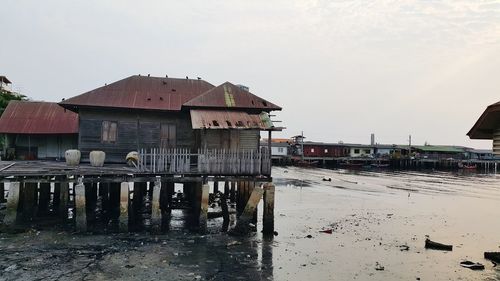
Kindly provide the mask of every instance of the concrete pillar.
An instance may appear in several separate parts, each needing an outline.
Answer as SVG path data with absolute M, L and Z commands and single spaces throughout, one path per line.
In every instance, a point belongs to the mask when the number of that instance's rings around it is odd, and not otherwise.
M 264 196 L 263 201 L 264 205 L 263 216 L 263 233 L 273 235 L 274 231 L 274 213 L 275 191 L 275 186 L 271 183 L 267 183 L 265 184 L 264 185 Z
M 75 195 L 75 212 L 76 230 L 79 232 L 86 232 L 87 230 L 87 217 L 86 212 L 87 214 L 86 199 L 86 190 L 85 186 L 81 180 L 79 180 L 74 189 Z
M 152 200 L 151 204 L 152 208 L 151 220 L 152 228 L 153 232 L 158 232 L 161 226 L 162 216 L 161 210 L 160 207 L 160 194 L 162 186 L 160 181 L 156 181 L 153 186 L 149 187 L 152 188 Z
M 205 232 L 207 228 L 208 211 L 209 195 L 209 185 L 206 183 L 202 185 L 196 185 L 196 188 L 201 188 L 201 192 L 200 193 L 201 197 L 199 203 L 200 201 L 200 207 L 199 222 L 200 232 Z
M 130 199 L 129 192 L 129 183 L 127 182 L 122 182 L 120 186 L 120 207 L 119 224 L 119 228 L 120 232 L 128 232 L 129 230 L 129 197 Z
M 20 183 L 18 182 L 10 182 L 12 183 L 8 183 L 9 189 L 8 198 L 7 196 L 6 214 L 4 220 L 4 224 L 7 225 L 11 225 L 16 224 L 18 211 L 20 194 Z

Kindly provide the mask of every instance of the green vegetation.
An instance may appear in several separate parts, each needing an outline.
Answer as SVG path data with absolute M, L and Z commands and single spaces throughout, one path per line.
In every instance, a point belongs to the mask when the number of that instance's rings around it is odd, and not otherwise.
M 27 97 L 21 94 L 16 93 L 7 91 L 2 89 L 0 89 L 0 116 L 2 115 L 6 107 L 11 100 L 27 100 Z

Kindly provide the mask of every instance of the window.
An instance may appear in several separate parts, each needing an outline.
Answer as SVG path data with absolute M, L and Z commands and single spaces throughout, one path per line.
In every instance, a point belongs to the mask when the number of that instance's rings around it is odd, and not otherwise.
M 161 124 L 161 133 L 160 137 L 161 145 L 162 148 L 168 148 L 175 147 L 176 145 L 176 126 L 173 124 Z
M 354 149 L 354 154 L 359 154 L 360 150 L 358 149 Z
M 366 154 L 370 154 L 371 152 L 371 150 L 369 149 L 365 149 L 364 152 Z
M 313 152 L 315 151 L 314 148 L 312 148 L 310 149 L 311 153 L 315 153 Z
M 278 147 L 278 152 L 281 153 L 285 152 L 284 151 L 284 148 L 280 147 L 279 149 Z
M 115 143 L 117 138 L 117 122 L 107 121 L 103 121 L 102 124 L 101 138 L 101 142 L 106 143 Z

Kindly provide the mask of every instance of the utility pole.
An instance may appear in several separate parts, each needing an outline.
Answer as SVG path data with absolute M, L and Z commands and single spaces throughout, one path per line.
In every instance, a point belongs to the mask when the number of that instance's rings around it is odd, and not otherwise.
M 411 133 L 409 136 L 409 155 L 411 158 Z

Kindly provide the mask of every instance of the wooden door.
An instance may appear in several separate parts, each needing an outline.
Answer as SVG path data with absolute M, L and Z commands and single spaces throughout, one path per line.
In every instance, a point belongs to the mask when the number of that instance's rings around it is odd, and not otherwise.
M 160 144 L 161 148 L 172 148 L 176 147 L 176 128 L 175 124 L 161 124 L 160 137 Z

